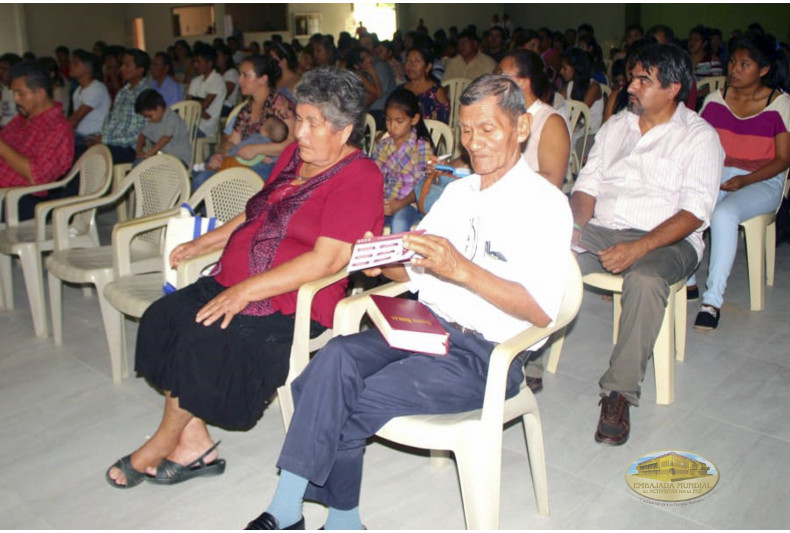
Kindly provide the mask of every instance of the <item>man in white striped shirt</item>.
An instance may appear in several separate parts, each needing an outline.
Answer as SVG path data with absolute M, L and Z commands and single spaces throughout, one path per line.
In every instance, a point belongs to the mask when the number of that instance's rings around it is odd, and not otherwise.
M 624 276 L 619 336 L 611 356 L 609 367 L 600 380 L 602 408 L 595 441 L 613 445 L 624 444 L 630 430 L 629 405 L 638 405 L 641 383 L 662 322 L 670 285 L 684 279 L 694 271 L 703 253 L 702 231 L 708 226 L 717 196 L 724 155 L 716 133 L 710 125 L 683 105 L 693 79 L 691 61 L 686 52 L 674 46 L 655 44 L 637 53 L 632 83 L 628 86 L 629 108 L 610 119 L 598 133 L 587 163 L 581 172 L 574 188 L 571 203 L 574 219 L 574 243 L 591 252 L 578 255 L 583 273 L 606 271 Z

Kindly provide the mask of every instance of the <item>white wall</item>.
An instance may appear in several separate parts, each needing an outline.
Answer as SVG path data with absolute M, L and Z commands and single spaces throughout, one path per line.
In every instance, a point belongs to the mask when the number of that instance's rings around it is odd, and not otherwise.
M 131 45 L 131 22 L 125 26 L 124 9 L 123 4 L 28 4 L 24 5 L 25 22 L 27 30 L 28 49 L 37 55 L 54 56 L 55 47 L 62 44 L 72 48 L 84 48 L 91 51 L 94 41 L 101 40 L 114 44 Z
M 0 55 L 10 52 L 20 55 L 27 49 L 27 39 L 24 9 L 23 4 L 0 4 Z

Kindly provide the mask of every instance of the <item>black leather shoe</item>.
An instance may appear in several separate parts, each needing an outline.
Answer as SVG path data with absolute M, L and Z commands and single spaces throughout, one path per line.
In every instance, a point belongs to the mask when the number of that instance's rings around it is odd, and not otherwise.
M 596 442 L 615 446 L 624 444 L 628 439 L 630 428 L 629 403 L 625 397 L 617 392 L 611 392 L 609 396 L 602 396 L 599 405 L 601 405 L 601 412 L 595 438 Z
M 525 378 L 526 384 L 534 394 L 535 394 L 543 390 L 542 378 L 537 378 L 526 376 Z
M 262 514 L 248 524 L 245 530 L 305 530 L 305 522 L 304 517 L 301 517 L 299 521 L 287 527 L 280 527 L 278 520 L 271 514 L 267 512 L 263 512 Z

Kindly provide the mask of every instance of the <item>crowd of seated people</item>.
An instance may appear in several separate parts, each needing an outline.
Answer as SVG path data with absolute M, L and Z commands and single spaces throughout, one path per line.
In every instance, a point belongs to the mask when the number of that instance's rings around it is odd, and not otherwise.
M 589 252 L 578 255 L 583 272 L 607 272 L 624 275 L 620 334 L 600 383 L 601 411 L 594 439 L 611 446 L 626 443 L 631 430 L 630 407 L 639 404 L 645 369 L 660 326 L 669 286 L 688 278 L 690 296 L 704 249 L 703 231 L 710 227 L 710 265 L 695 327 L 699 332 L 716 330 L 737 243 L 737 227 L 742 220 L 778 209 L 784 176 L 790 166 L 790 106 L 787 44 L 778 43 L 755 24 L 725 42 L 717 29 L 695 26 L 681 43 L 669 26 L 628 26 L 621 46 L 611 50 L 609 68 L 590 24 L 560 31 L 524 28 L 510 22 L 479 30 L 474 26 L 436 30 L 432 39 L 424 25 L 383 41 L 360 25 L 355 34 L 313 35 L 306 43 L 279 38 L 244 45 L 235 37 L 190 45 L 184 39 L 156 54 L 96 42 L 93 52 L 57 48 L 55 59 L 26 62 L 14 54 L 0 55 L 0 187 L 56 180 L 85 147 L 102 142 L 111 148 L 114 162 L 134 162 L 163 150 L 192 165 L 184 123 L 169 107 L 187 98 L 202 103 L 201 134 L 220 140 L 206 161 L 192 168 L 194 189 L 225 168 L 245 164 L 259 175 L 266 186 L 237 219 L 173 252 L 172 264 L 208 250 L 224 250 L 218 274 L 158 302 L 142 317 L 138 345 L 137 369 L 166 393 L 163 422 L 149 441 L 106 471 L 111 485 L 128 488 L 147 480 L 164 485 L 225 471 L 205 423 L 246 429 L 262 415 L 266 400 L 285 379 L 295 291 L 304 282 L 338 270 L 348 259 L 351 243 L 369 231 L 407 231 L 417 225 L 443 236 L 409 241 L 428 273 L 386 268 L 367 273 L 416 282 L 438 305 L 472 301 L 470 294 L 513 319 L 538 324 L 551 320 L 558 294 L 539 293 L 527 309 L 514 307 L 475 285 L 479 280 L 461 276 L 479 270 L 473 256 L 455 272 L 446 265 L 461 241 L 451 223 L 461 209 L 487 209 L 482 193 L 500 180 L 519 195 L 527 188 L 554 205 L 565 182 L 577 132 L 569 131 L 567 100 L 583 102 L 591 109 L 590 133 L 597 135 L 569 199 L 557 212 L 556 236 Z M 305 435 L 314 436 L 311 386 L 332 387 L 337 365 L 357 364 L 355 350 L 338 341 L 324 354 L 325 366 L 312 365 L 297 387 L 296 433 L 289 434 L 280 464 L 285 474 L 273 503 L 250 527 L 300 523 L 300 498 L 319 495 L 333 509 L 328 526 L 358 527 L 358 470 L 331 482 L 355 486 L 356 494 L 326 493 L 322 483 L 339 475 L 316 453 L 312 470 L 294 462 Z M 424 120 L 450 121 L 451 101 L 442 81 L 458 78 L 475 80 L 460 98 L 459 138 L 463 154 L 449 165 L 470 168 L 475 186 L 463 188 L 454 177 L 432 209 L 420 212 L 417 203 L 424 177 L 436 173 L 437 155 Z M 536 392 L 542 388 L 542 358 L 534 352 L 514 374 Z M 332 308 L 343 292 L 338 284 L 312 315 L 315 332 L 331 325 Z M 369 160 L 358 148 L 365 113 L 372 115 L 383 134 L 374 140 Z M 46 155 L 30 150 L 42 143 L 24 139 L 23 124 L 47 124 L 51 131 Z M 696 91 L 698 81 L 726 74 L 726 85 L 709 93 Z M 378 418 L 368 427 L 354 429 L 356 448 L 383 420 Z M 347 391 L 331 390 L 354 415 L 359 397 L 345 403 Z M 221 367 L 233 375 L 223 382 L 209 380 Z M 343 444 L 333 443 L 320 453 L 350 452 Z M 511 290 L 512 279 L 481 277 Z M 219 360 L 212 356 L 218 345 L 234 347 Z M 57 87 L 68 92 L 63 106 L 54 100 Z M 512 182 L 513 172 L 528 177 L 527 184 Z M 324 431 L 337 431 L 345 412 Z M 265 365 L 250 356 L 266 351 Z M 276 212 L 272 228 L 260 222 Z M 482 323 L 480 339 L 491 342 Z M 521 290 L 533 280 L 519 279 Z

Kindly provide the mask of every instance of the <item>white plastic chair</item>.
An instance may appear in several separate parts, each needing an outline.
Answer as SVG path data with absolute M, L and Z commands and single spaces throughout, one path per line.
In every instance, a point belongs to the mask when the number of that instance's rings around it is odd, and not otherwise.
M 424 122 L 429 132 L 437 154 L 441 155 L 452 152 L 454 145 L 454 137 L 450 126 L 438 120 L 426 119 Z
M 587 153 L 587 145 L 589 138 L 589 130 L 591 118 L 591 113 L 589 107 L 582 102 L 568 98 L 566 101 L 570 114 L 569 121 L 569 130 L 571 133 L 571 162 L 564 186 L 562 191 L 568 193 L 572 189 L 576 176 L 582 167 L 584 155 Z
M 781 203 L 773 213 L 758 215 L 743 222 L 739 225 L 743 230 L 746 248 L 750 294 L 750 311 L 763 311 L 765 304 L 765 285 L 774 286 L 776 235 L 776 217 Z M 788 181 L 789 169 L 785 174 L 782 198 L 787 198 L 790 187 L 790 181 Z
M 159 266 L 158 270 L 140 274 L 133 269 L 131 246 L 138 235 L 153 232 L 161 234 L 169 218 L 175 214 L 175 209 L 165 213 L 116 225 L 113 232 L 113 279 L 106 284 L 102 292 L 106 304 L 102 311 L 109 348 L 114 383 L 120 382 L 121 378 L 128 376 L 128 362 L 124 321 L 124 316 L 139 318 L 149 306 L 163 295 L 162 288 L 165 277 L 161 269 L 163 263 L 161 249 L 157 249 L 156 261 Z M 260 177 L 251 169 L 244 167 L 236 167 L 219 172 L 208 180 L 189 198 L 188 203 L 194 208 L 204 204 L 208 216 L 214 216 L 224 221 L 230 220 L 243 211 L 248 200 L 262 188 Z M 215 252 L 178 266 L 178 287 L 182 287 L 195 280 L 203 269 L 219 259 L 221 252 Z
M 193 165 L 198 162 L 196 159 L 196 144 L 202 110 L 202 108 L 199 102 L 190 100 L 184 100 L 173 104 L 170 108 L 182 118 L 186 122 L 189 132 L 190 146 L 192 150 L 192 155 L 191 162 Z
M 606 84 L 602 83 L 598 84 L 601 90 L 602 96 L 603 99 L 605 104 L 606 102 L 610 96 L 612 91 L 610 86 Z
M 64 227 L 72 217 L 80 217 L 82 212 L 113 204 L 132 191 L 136 191 L 137 197 L 135 217 L 151 216 L 172 208 L 186 198 L 189 192 L 189 178 L 181 161 L 171 155 L 161 154 L 147 159 L 134 168 L 118 190 L 106 197 L 58 209 L 53 216 L 57 227 L 55 250 L 46 260 L 54 339 L 56 345 L 62 344 L 62 281 L 79 284 L 91 284 L 96 287 L 103 319 L 107 321 L 108 307 L 103 296 L 103 287 L 114 278 L 112 246 L 101 246 L 98 241 L 91 247 L 75 249 L 68 242 L 60 228 Z M 134 259 L 133 268 L 135 272 L 150 272 L 161 268 L 160 250 L 161 246 L 160 234 L 150 233 L 136 240 L 131 248 Z
M 562 304 L 557 320 L 547 328 L 531 327 L 497 346 L 491 354 L 483 406 L 481 410 L 445 415 L 416 415 L 393 418 L 376 435 L 380 437 L 406 446 L 432 450 L 446 450 L 454 452 L 459 474 L 467 529 L 497 529 L 499 524 L 502 434 L 503 424 L 521 417 L 525 428 L 530 466 L 538 511 L 545 516 L 549 515 L 548 491 L 542 431 L 538 406 L 533 393 L 523 383 L 518 395 L 505 400 L 505 390 L 508 370 L 513 359 L 525 349 L 566 326 L 577 314 L 582 298 L 581 276 L 576 261 L 572 258 Z M 335 335 L 347 335 L 359 330 L 360 321 L 368 306 L 368 296 L 372 294 L 395 296 L 404 292 L 408 285 L 401 283 L 391 283 L 345 299 L 337 305 L 333 327 Z M 289 381 L 280 391 L 281 406 L 287 428 L 292 412 Z M 292 359 L 291 373 L 297 375 L 304 369 L 295 367 Z
M 112 166 L 111 152 L 104 146 L 98 145 L 87 149 L 64 179 L 49 184 L 15 188 L 4 191 L 5 197 L 7 227 L 0 232 L 0 285 L 6 309 L 14 309 L 11 274 L 11 256 L 18 256 L 22 266 L 35 334 L 38 337 L 45 337 L 48 333 L 43 285 L 41 253 L 54 250 L 53 227 L 47 220 L 54 209 L 98 197 L 106 193 L 110 185 L 110 174 Z M 46 191 L 65 186 L 78 176 L 80 177 L 79 191 L 77 196 L 43 202 L 36 206 L 34 219 L 18 222 L 18 204 L 23 197 L 39 191 Z M 70 225 L 64 224 L 60 229 L 64 235 L 63 239 L 75 248 L 98 244 L 98 233 L 95 225 L 95 209 L 85 212 Z
M 222 128 L 218 127 L 215 137 L 201 137 L 196 139 L 195 154 L 194 162 L 199 163 L 207 160 L 211 155 L 212 151 L 222 140 Z M 234 107 L 229 114 L 226 120 L 226 123 L 232 120 L 241 110 L 246 103 L 245 100 Z
M 366 113 L 363 134 L 363 151 L 369 156 L 376 143 L 376 139 L 377 129 L 374 117 L 368 113 Z
M 698 92 L 702 92 L 703 88 L 707 87 L 709 88 L 709 92 L 713 92 L 719 89 L 724 87 L 726 85 L 727 77 L 725 76 L 708 76 L 700 79 L 697 83 L 697 88 Z
M 454 78 L 452 79 L 442 80 L 441 86 L 446 89 L 450 106 L 450 113 L 449 124 L 451 131 L 455 131 L 458 123 L 460 108 L 459 99 L 465 88 L 470 84 L 472 80 L 461 78 Z
M 684 361 L 685 349 L 687 305 L 685 279 L 670 286 L 668 300 L 661 326 L 654 348 L 653 355 L 654 370 L 656 385 L 656 404 L 669 405 L 674 402 L 674 372 L 673 353 L 678 361 Z M 598 272 L 585 275 L 582 279 L 584 284 L 614 293 L 613 294 L 613 344 L 617 342 L 619 331 L 619 323 L 622 306 L 621 301 L 623 276 Z M 546 368 L 551 374 L 556 372 L 564 340 L 565 331 L 553 338 L 549 351 L 549 359 Z

